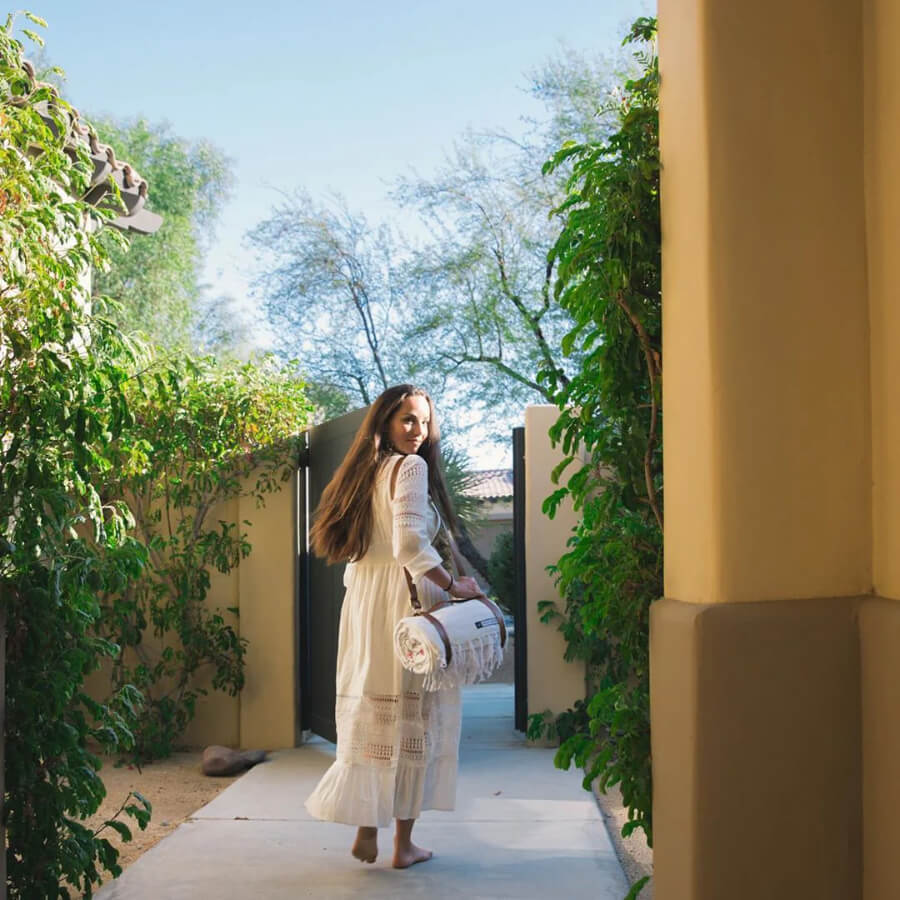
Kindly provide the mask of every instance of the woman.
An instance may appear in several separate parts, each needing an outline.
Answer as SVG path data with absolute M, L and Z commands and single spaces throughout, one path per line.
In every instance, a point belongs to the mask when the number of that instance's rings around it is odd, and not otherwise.
M 340 619 L 336 686 L 337 757 L 305 805 L 315 818 L 358 826 L 351 853 L 358 859 L 372 864 L 377 857 L 377 829 L 396 819 L 393 866 L 400 869 L 430 859 L 433 853 L 411 843 L 413 825 L 422 809 L 454 809 L 461 712 L 459 689 L 423 692 L 422 677 L 403 669 L 393 652 L 393 631 L 398 620 L 412 612 L 404 566 L 415 582 L 425 610 L 449 595 L 459 598 L 475 597 L 481 591 L 473 577 L 453 575 L 453 563 L 462 568 L 444 528 L 455 529 L 456 519 L 439 464 L 440 433 L 431 400 L 425 390 L 406 384 L 386 389 L 371 406 L 343 462 L 322 495 L 311 534 L 313 550 L 330 563 L 348 562 L 344 578 L 346 592 Z

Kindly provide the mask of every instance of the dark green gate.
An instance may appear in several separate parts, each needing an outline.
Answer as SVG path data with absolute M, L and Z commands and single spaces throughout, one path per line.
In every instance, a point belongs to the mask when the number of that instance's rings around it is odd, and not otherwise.
M 307 433 L 307 445 L 299 474 L 298 521 L 298 622 L 300 722 L 302 729 L 311 731 L 331 741 L 336 741 L 335 707 L 335 688 L 338 630 L 343 594 L 344 565 L 329 566 L 309 552 L 308 539 L 310 520 L 325 488 L 343 459 L 366 413 L 364 408 L 317 426 Z

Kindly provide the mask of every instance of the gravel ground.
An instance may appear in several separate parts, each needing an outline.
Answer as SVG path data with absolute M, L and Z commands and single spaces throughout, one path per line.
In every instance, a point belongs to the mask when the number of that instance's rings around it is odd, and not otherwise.
M 638 896 L 638 900 L 653 900 L 653 851 L 648 846 L 643 832 L 640 828 L 624 839 L 621 834 L 621 829 L 627 820 L 627 815 L 618 786 L 611 787 L 604 795 L 595 786 L 594 791 L 595 797 L 600 808 L 614 847 L 630 885 L 646 875 L 651 876 L 651 881 L 647 883 Z

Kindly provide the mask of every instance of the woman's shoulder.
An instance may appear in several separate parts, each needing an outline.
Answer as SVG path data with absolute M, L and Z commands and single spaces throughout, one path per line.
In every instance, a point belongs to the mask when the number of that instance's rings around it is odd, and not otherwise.
M 404 454 L 396 451 L 385 458 L 379 469 L 379 475 L 392 471 L 397 467 L 401 470 L 420 468 L 427 471 L 428 467 L 427 459 L 417 454 Z
M 426 460 L 416 454 L 405 454 L 394 452 L 382 460 L 376 471 L 376 481 L 385 480 L 396 472 L 410 472 L 420 469 L 426 472 L 428 467 Z
M 389 480 L 396 484 L 401 480 L 406 481 L 411 478 L 427 478 L 428 466 L 427 461 L 417 454 L 403 454 L 396 452 L 387 457 L 378 470 L 376 480 L 385 483 Z
M 396 454 L 402 457 L 402 461 L 399 466 L 400 473 L 406 472 L 411 473 L 415 472 L 422 473 L 427 473 L 428 469 L 428 463 L 423 457 L 417 454 Z

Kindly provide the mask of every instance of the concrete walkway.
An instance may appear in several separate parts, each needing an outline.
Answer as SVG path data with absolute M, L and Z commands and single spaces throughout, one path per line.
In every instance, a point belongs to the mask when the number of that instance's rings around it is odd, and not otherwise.
M 279 900 L 298 897 L 319 900 L 396 900 L 400 898 L 495 900 L 560 897 L 566 900 L 622 900 L 628 887 L 593 797 L 581 788 L 579 772 L 554 769 L 553 750 L 530 748 L 513 728 L 512 686 L 489 684 L 464 689 L 464 718 L 456 812 L 425 812 L 414 829 L 417 842 L 435 850 L 435 859 L 407 870 L 390 869 L 392 835 L 389 829 L 380 830 L 380 859 L 372 866 L 359 863 L 348 854 L 353 828 L 311 820 L 302 804 L 334 757 L 334 745 L 317 738 L 299 748 L 278 752 L 235 782 L 95 895 L 100 900 Z

